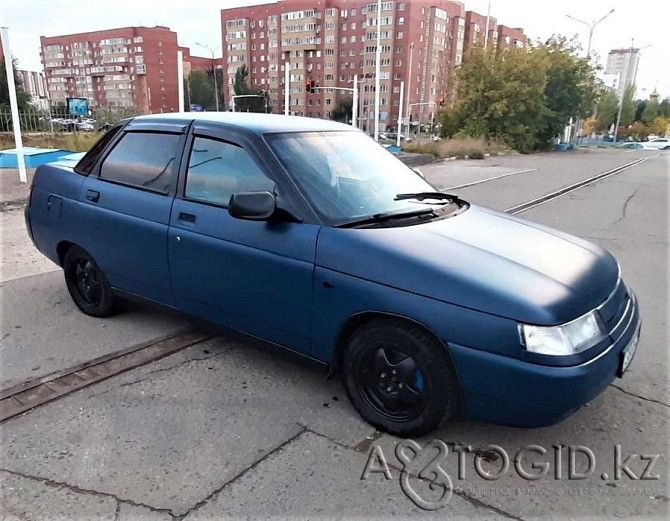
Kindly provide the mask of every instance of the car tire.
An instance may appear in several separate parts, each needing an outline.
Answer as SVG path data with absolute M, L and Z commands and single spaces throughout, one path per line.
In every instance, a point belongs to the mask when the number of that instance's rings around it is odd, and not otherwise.
M 460 403 L 458 383 L 455 372 L 444 345 L 418 325 L 395 319 L 375 319 L 358 328 L 349 339 L 343 362 L 343 378 L 346 391 L 353 406 L 366 421 L 378 429 L 402 437 L 420 436 L 433 430 L 456 413 Z
M 101 318 L 113 315 L 117 310 L 117 300 L 104 274 L 90 254 L 78 246 L 74 245 L 67 250 L 63 260 L 63 269 L 67 288 L 74 302 L 81 311 L 88 315 Z

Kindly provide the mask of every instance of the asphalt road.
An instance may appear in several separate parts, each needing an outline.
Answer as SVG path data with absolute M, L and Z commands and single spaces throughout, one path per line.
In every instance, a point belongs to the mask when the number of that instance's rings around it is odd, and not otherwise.
M 401 465 L 393 453 L 398 439 L 376 432 L 356 416 L 337 379 L 325 380 L 322 368 L 231 332 L 70 395 L 1 424 L 0 519 L 173 519 L 209 519 L 249 517 L 432 517 L 460 519 L 666 518 L 668 514 L 668 452 L 667 202 L 670 153 L 664 153 L 626 171 L 523 213 L 524 217 L 597 241 L 617 255 L 625 276 L 640 299 L 644 322 L 639 350 L 628 373 L 592 402 L 555 427 L 525 430 L 458 420 L 444 426 L 420 443 L 436 438 L 445 441 L 451 449 L 470 446 L 484 450 L 483 470 L 495 473 L 505 461 L 490 444 L 504 449 L 512 462 L 497 480 L 487 480 L 477 476 L 473 453 L 464 452 L 463 475 L 459 476 L 458 454 L 450 453 L 444 467 L 451 476 L 456 492 L 444 508 L 431 512 L 420 510 L 402 493 L 399 483 Z M 61 366 L 84 358 L 93 338 L 97 344 L 126 346 L 183 326 L 184 320 L 148 306 L 137 306 L 103 328 L 72 309 L 58 272 L 12 280 L 3 284 L 3 335 L 11 323 L 17 336 L 2 340 L 0 363 L 11 360 L 20 379 L 31 374 L 31 364 L 49 366 L 55 353 Z M 547 154 L 450 163 L 422 168 L 433 183 L 444 188 L 527 169 L 538 169 L 459 190 L 459 194 L 472 202 L 503 209 L 644 156 L 638 151 L 589 151 L 566 154 Z M 529 444 L 546 448 L 548 454 L 521 460 L 529 470 L 533 460 L 549 462 L 549 473 L 529 482 L 515 472 L 514 455 Z M 393 480 L 376 471 L 361 479 L 371 449 L 376 447 L 386 456 Z M 579 472 L 588 468 L 586 452 L 591 451 L 595 465 L 590 478 L 568 479 L 571 449 Z M 630 475 L 616 479 L 616 446 L 629 461 Z M 412 477 L 411 485 L 425 499 L 437 493 Z M 639 479 L 651 458 L 656 461 L 648 474 L 659 479 Z M 559 480 L 556 475 L 556 452 L 563 469 Z

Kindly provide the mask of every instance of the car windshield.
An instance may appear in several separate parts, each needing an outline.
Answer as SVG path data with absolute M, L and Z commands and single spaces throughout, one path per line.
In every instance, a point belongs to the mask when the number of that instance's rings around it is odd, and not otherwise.
M 435 192 L 434 188 L 411 169 L 371 139 L 360 132 L 342 131 L 338 132 L 315 132 L 271 134 L 265 136 L 281 162 L 320 216 L 327 224 L 334 225 L 374 216 L 428 210 L 435 204 L 445 204 L 437 201 L 394 200 L 398 194 L 425 192 Z

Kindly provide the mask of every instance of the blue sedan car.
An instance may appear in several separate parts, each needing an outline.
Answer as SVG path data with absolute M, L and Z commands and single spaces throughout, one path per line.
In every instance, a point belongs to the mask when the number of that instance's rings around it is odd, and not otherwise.
M 341 372 L 349 398 L 362 417 L 376 427 L 401 436 L 420 436 L 460 413 L 468 418 L 519 426 L 544 426 L 562 419 L 599 394 L 615 377 L 623 375 L 636 349 L 640 326 L 636 297 L 623 280 L 616 259 L 601 247 L 564 233 L 475 205 L 439 191 L 362 133 L 348 126 L 315 119 L 267 115 L 193 113 L 144 116 L 126 120 L 111 128 L 76 166 L 56 163 L 43 166 L 36 172 L 26 213 L 27 227 L 37 248 L 63 268 L 66 285 L 75 303 L 85 313 L 102 318 L 115 312 L 119 295 L 136 295 L 277 344 L 330 365 L 332 373 Z

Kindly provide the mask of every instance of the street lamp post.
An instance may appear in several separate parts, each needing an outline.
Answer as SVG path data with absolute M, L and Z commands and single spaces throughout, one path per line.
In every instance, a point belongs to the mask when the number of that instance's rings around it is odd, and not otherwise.
M 213 62 L 213 75 L 214 81 L 215 99 L 215 103 L 216 111 L 219 112 L 219 95 L 217 81 L 217 73 L 215 59 L 215 50 L 219 50 L 220 46 L 213 49 L 210 47 L 197 42 L 196 43 L 197 45 L 211 52 Z
M 574 17 L 568 14 L 565 16 L 575 21 L 576 21 L 585 25 L 589 28 L 589 35 L 587 49 L 587 58 L 590 57 L 591 44 L 594 30 L 597 25 L 604 20 L 616 10 L 612 8 L 610 11 L 597 21 L 593 21 L 590 23 Z

